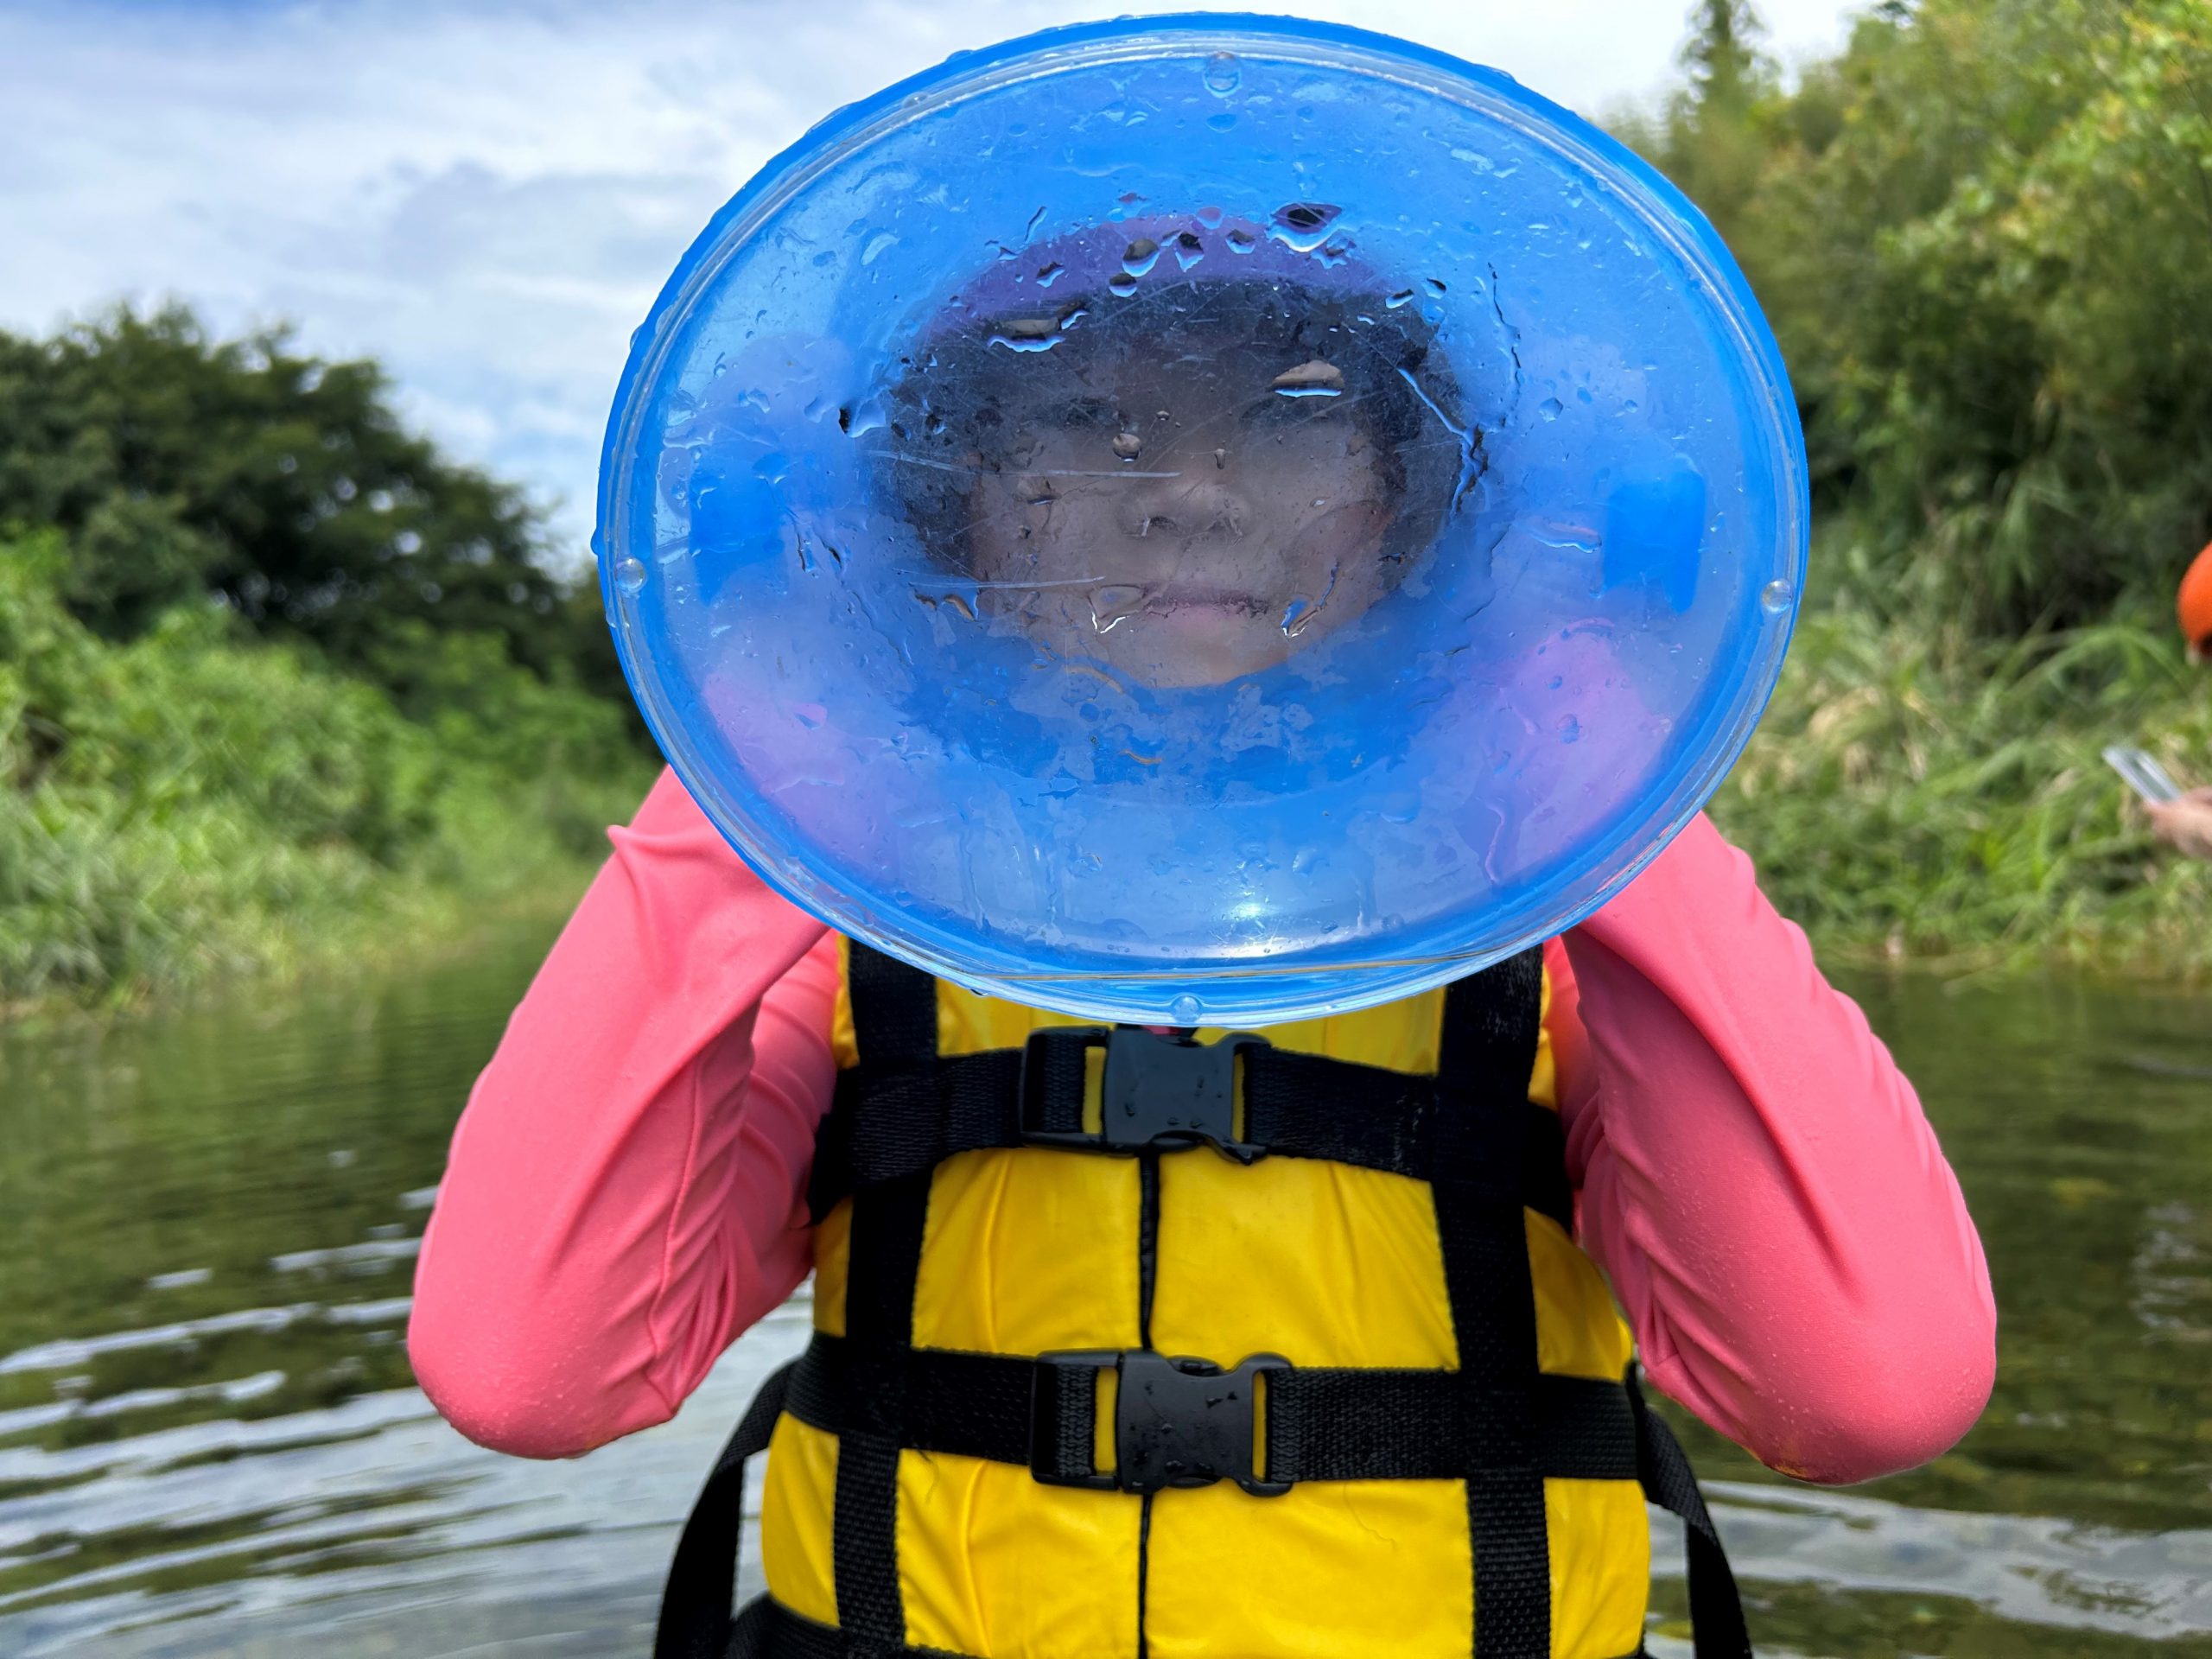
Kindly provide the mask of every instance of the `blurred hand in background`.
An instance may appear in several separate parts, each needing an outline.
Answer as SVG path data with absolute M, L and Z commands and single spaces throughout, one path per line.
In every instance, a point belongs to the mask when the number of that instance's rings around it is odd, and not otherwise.
M 2145 809 L 2150 818 L 2154 835 L 2188 856 L 2212 861 L 2212 786 L 2191 790 L 2175 801 L 2165 803 L 2146 803 Z

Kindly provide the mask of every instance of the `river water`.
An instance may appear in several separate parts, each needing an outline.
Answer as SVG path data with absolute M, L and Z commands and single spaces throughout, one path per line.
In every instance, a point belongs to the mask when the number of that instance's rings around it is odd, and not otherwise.
M 517 935 L 432 969 L 75 1031 L 0 1033 L 0 1655 L 175 1656 L 642 1655 L 676 1523 L 756 1380 L 804 1342 L 807 1310 L 795 1303 L 741 1342 L 677 1421 L 569 1464 L 530 1464 L 477 1451 L 445 1427 L 411 1385 L 402 1341 L 411 1268 L 455 1113 L 545 941 Z M 1908 977 L 1851 984 L 1923 1090 L 1983 1229 L 2005 1316 L 2000 1383 L 1986 1416 L 1961 1446 L 1926 1470 L 1844 1492 L 1808 1489 L 1769 1475 L 1707 1433 L 1688 1433 L 1749 1596 L 1763 1655 L 2212 1658 L 2212 999 L 2060 979 L 1958 985 Z M 1675 1531 L 1662 1518 L 1652 1653 L 1687 1656 Z

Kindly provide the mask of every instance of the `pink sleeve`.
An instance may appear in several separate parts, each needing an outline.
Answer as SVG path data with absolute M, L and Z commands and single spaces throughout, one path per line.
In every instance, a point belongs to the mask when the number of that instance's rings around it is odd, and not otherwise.
M 835 1080 L 829 1037 L 836 977 L 835 936 L 766 889 L 713 830 L 673 776 L 664 772 L 628 829 L 610 831 L 613 850 L 524 997 L 462 1114 L 419 1263 L 408 1344 L 418 1380 L 444 1415 L 474 1441 L 525 1456 L 569 1456 L 669 1418 L 736 1334 L 788 1295 L 810 1262 L 804 1194 L 816 1127 Z
M 1853 1001 L 1824 982 L 1802 931 L 1776 913 L 1758 888 L 1751 864 L 1701 817 L 1612 902 L 1552 948 L 1557 974 L 1553 1028 L 1582 1238 L 1612 1281 L 1655 1382 L 1713 1426 L 1781 1471 L 1827 1484 L 1861 1480 L 1923 1462 L 1953 1445 L 1976 1420 L 1993 1382 L 1995 1315 L 1985 1259 L 1958 1186 L 1912 1090 Z

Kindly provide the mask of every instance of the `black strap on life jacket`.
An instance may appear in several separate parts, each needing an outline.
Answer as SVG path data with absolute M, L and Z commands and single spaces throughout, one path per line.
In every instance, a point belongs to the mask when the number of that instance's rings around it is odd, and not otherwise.
M 1465 1471 L 1465 1495 L 1473 1557 L 1474 1659 L 1531 1659 L 1551 1651 L 1548 1529 L 1542 1473 L 1535 1456 L 1532 1396 L 1540 1375 L 1533 1274 L 1517 1197 L 1509 1201 L 1485 1172 L 1520 1166 L 1526 1114 L 1496 1108 L 1524 1096 L 1535 1059 L 1540 1023 L 1541 957 L 1530 951 L 1447 990 L 1438 1071 L 1439 1091 L 1458 1109 L 1443 1116 L 1449 1131 L 1433 1180 L 1433 1200 L 1459 1366 L 1453 1376 L 1467 1419 L 1479 1424 L 1491 1453 Z
M 776 1421 L 784 1410 L 792 1364 L 772 1373 L 755 1397 L 715 1463 L 684 1524 L 669 1573 L 656 1637 L 655 1659 L 721 1659 L 730 1645 L 747 1462 L 767 1448 Z
M 839 1444 L 832 1523 L 833 1575 L 840 1630 L 864 1652 L 905 1643 L 906 1623 L 895 1545 L 897 1490 L 905 1378 L 911 1356 L 912 1309 L 922 1251 L 931 1171 L 902 1173 L 855 1192 L 851 1204 L 845 1327 L 853 1353 L 854 1413 Z M 861 1061 L 896 1070 L 925 1069 L 937 1062 L 936 985 L 929 975 L 855 944 L 849 953 L 848 984 Z
M 1550 1598 L 1545 1478 L 1640 1478 L 1648 1497 L 1685 1519 L 1697 1659 L 1747 1659 L 1750 1650 L 1734 1581 L 1681 1449 L 1634 1382 L 1551 1376 L 1540 1370 L 1523 1206 L 1569 1219 L 1556 1116 L 1526 1103 L 1539 1022 L 1541 962 L 1535 951 L 1456 982 L 1446 994 L 1439 1076 L 1430 1080 L 1281 1052 L 1249 1038 L 1201 1047 L 1123 1028 L 1040 1031 L 1024 1052 L 938 1059 L 934 980 L 856 944 L 848 969 L 859 1052 L 824 1130 L 812 1201 L 853 1198 L 844 1338 L 817 1334 L 805 1357 L 773 1377 L 722 1455 L 683 1532 L 664 1604 L 656 1659 L 715 1659 L 741 1653 L 784 1659 L 898 1659 L 930 1651 L 907 1646 L 895 1550 L 896 1472 L 902 1447 L 1027 1465 L 1039 1481 L 1143 1492 L 1227 1478 L 1262 1497 L 1306 1479 L 1455 1478 L 1465 1481 L 1472 1546 L 1475 1659 L 1548 1659 Z M 931 1171 L 946 1156 L 975 1147 L 1034 1145 L 1108 1153 L 1210 1145 L 1235 1157 L 1313 1156 L 1415 1176 L 1432 1184 L 1460 1365 L 1449 1370 L 1294 1367 L 1276 1356 L 1251 1356 L 1232 1369 L 1138 1350 L 1014 1357 L 913 1348 L 912 1312 Z M 745 1459 L 764 1448 L 779 1411 L 839 1437 L 832 1547 L 838 1629 L 816 1624 L 762 1598 L 733 1620 L 731 1605 Z M 1095 1468 L 1100 1376 L 1116 1370 L 1112 1471 Z M 1089 1050 L 1105 1049 L 1101 1126 L 1086 1133 L 1081 1122 Z
M 836 1413 L 805 1398 L 811 1382 L 795 1388 L 794 1380 L 816 1356 L 814 1350 L 771 1375 L 723 1450 L 686 1522 L 669 1576 L 654 1653 L 658 1659 L 846 1659 L 863 1651 L 874 1659 L 935 1659 L 931 1651 L 906 1646 L 858 1648 L 842 1632 L 794 1615 L 763 1595 L 732 1618 L 747 1463 L 767 1448 L 776 1419 L 788 1407 L 798 1419 L 834 1433 Z M 1664 1421 L 1648 1410 L 1632 1368 L 1622 1393 L 1635 1419 L 1635 1468 L 1625 1471 L 1615 1466 L 1612 1443 L 1587 1448 L 1588 1464 L 1573 1464 L 1573 1450 L 1545 1472 L 1586 1479 L 1640 1477 L 1649 1500 L 1684 1520 L 1688 1543 L 1688 1586 L 1697 1659 L 1750 1659 L 1751 1648 L 1733 1575 L 1681 1446 Z M 1366 1478 L 1373 1463 L 1319 1465 L 1308 1478 Z M 1273 1422 L 1280 1402 L 1270 1397 L 1268 1471 L 1278 1469 Z M 1317 1403 L 1311 1414 L 1319 1423 L 1354 1421 L 1350 1412 L 1327 1412 Z M 950 1375 L 931 1380 L 938 1390 L 945 1382 L 972 1383 L 974 1376 Z M 946 1445 L 941 1449 L 990 1458 L 993 1451 Z M 1002 1360 L 999 1356 L 956 1356 L 956 1359 Z M 1307 1371 L 1309 1379 L 1345 1374 Z
M 1433 1181 L 1456 1147 L 1446 1128 L 1446 1096 L 1437 1079 L 1275 1048 L 1243 1033 L 1209 1045 L 1166 1039 L 1134 1027 L 1074 1027 L 1038 1029 L 1021 1050 L 997 1050 L 916 1065 L 867 1062 L 840 1073 L 832 1109 L 820 1126 L 809 1203 L 817 1220 L 856 1190 L 921 1172 L 964 1151 L 1031 1146 L 1122 1154 L 1203 1142 L 1246 1162 L 1268 1154 L 1331 1161 Z M 1501 1109 L 1522 1114 L 1521 1160 L 1514 1199 L 1572 1228 L 1572 1203 L 1559 1115 L 1526 1099 L 1525 1086 Z M 1084 1128 L 1087 1056 L 1103 1051 L 1103 1108 L 1098 1129 Z M 1241 1097 L 1242 1133 L 1234 1125 Z
M 1143 1350 L 1077 1351 L 1034 1357 L 916 1349 L 906 1374 L 899 1437 L 906 1448 L 1027 1466 L 1041 1482 L 1137 1492 L 1225 1478 L 1268 1491 L 1309 1481 L 1458 1478 L 1486 1465 L 1501 1449 L 1471 1426 L 1457 1373 L 1440 1370 L 1299 1367 L 1269 1357 L 1228 1370 Z M 1636 1408 L 1623 1382 L 1545 1374 L 1535 1392 L 1530 1451 L 1542 1476 L 1587 1479 L 1638 1479 Z M 841 1437 L 856 1414 L 849 1340 L 819 1332 L 791 1372 L 785 1408 L 800 1422 Z M 1118 1451 L 1113 1469 L 1096 1468 L 1098 1376 L 1116 1371 L 1112 1440 Z M 1179 1466 L 1172 1471 L 1147 1453 L 1147 1430 L 1166 1421 L 1177 1434 Z
M 1738 1587 L 1723 1543 L 1706 1507 L 1688 1458 L 1668 1423 L 1649 1409 L 1640 1388 L 1637 1368 L 1632 1367 L 1628 1380 L 1630 1400 L 1636 1416 L 1639 1477 L 1649 1501 L 1681 1519 L 1685 1524 L 1688 1584 L 1697 1659 L 1722 1655 L 1727 1659 L 1748 1659 L 1752 1652 Z

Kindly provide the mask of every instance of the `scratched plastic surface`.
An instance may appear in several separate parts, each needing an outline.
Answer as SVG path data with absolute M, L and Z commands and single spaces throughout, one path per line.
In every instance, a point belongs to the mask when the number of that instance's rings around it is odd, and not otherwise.
M 839 928 L 971 986 L 1095 1017 L 1192 1026 L 1256 1025 L 1401 996 L 1556 933 L 1616 892 L 1704 801 L 1747 738 L 1779 669 L 1802 578 L 1807 521 L 1802 440 L 1778 353 L 1732 263 L 1695 211 L 1616 143 L 1499 73 L 1333 26 L 1211 16 L 1079 26 L 968 55 L 832 117 L 753 181 L 702 233 L 638 334 L 607 433 L 597 543 L 611 622 L 642 708 L 669 758 L 714 821 L 767 880 Z

